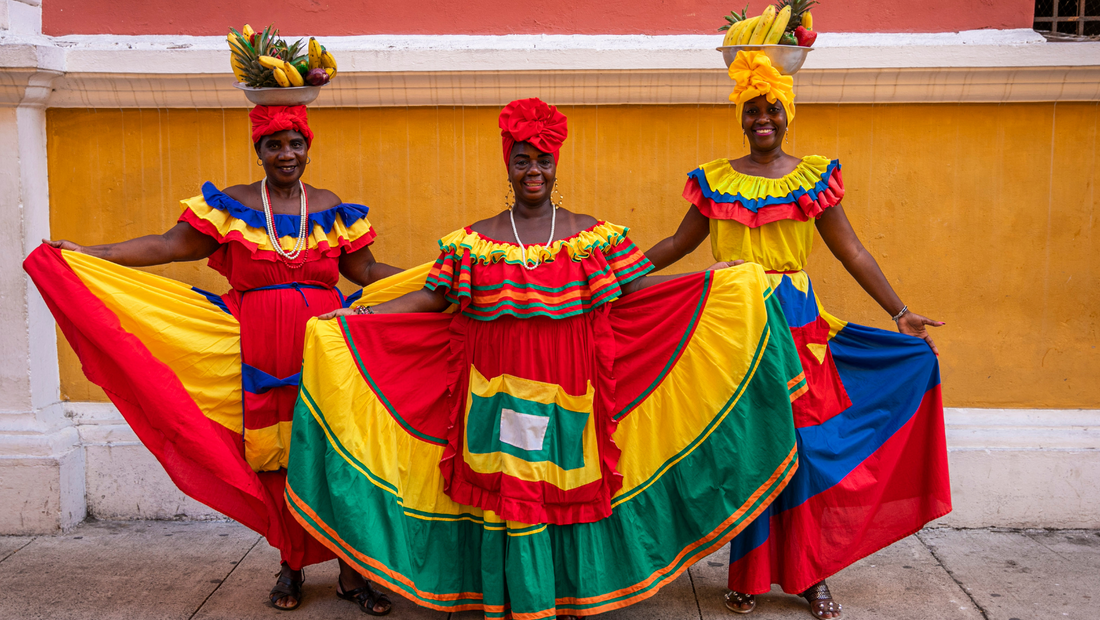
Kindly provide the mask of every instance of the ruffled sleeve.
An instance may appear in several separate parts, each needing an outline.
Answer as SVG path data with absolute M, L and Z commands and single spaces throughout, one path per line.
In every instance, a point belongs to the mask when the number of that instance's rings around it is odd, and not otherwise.
M 827 209 L 841 203 L 844 193 L 840 162 L 819 156 L 808 156 L 789 174 L 776 180 L 743 174 L 733 169 L 727 159 L 719 159 L 703 165 L 689 173 L 683 196 L 705 216 L 712 219 L 737 221 L 751 228 L 756 228 L 775 221 L 788 220 L 806 221 L 819 217 Z
M 267 232 L 264 213 L 242 205 L 208 182 L 203 185 L 203 195 L 181 201 L 184 209 L 179 221 L 188 223 L 200 232 L 213 238 L 220 243 L 238 242 L 247 247 L 255 259 L 275 261 L 278 256 Z M 308 219 L 311 230 L 307 244 L 310 258 L 336 257 L 345 252 L 353 252 L 372 243 L 376 235 L 367 218 L 368 207 L 356 204 L 343 203 L 329 209 L 309 214 Z M 288 251 L 293 248 L 300 225 L 300 216 L 276 214 L 274 218 L 275 228 L 283 249 Z

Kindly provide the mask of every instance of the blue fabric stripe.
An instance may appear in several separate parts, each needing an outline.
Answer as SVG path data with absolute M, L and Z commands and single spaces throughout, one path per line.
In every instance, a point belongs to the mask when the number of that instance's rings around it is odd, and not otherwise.
M 242 363 L 242 387 L 247 392 L 255 394 L 262 394 L 272 389 L 280 387 L 289 386 L 298 387 L 300 379 L 300 372 L 282 379 L 279 379 L 263 371 L 250 365 Z
M 363 294 L 363 289 L 360 289 L 348 296 L 343 302 L 343 307 L 349 307 L 361 298 Z
M 748 199 L 739 194 L 731 195 L 710 189 L 703 168 L 698 168 L 688 173 L 688 177 L 696 179 L 704 196 L 717 203 L 729 203 L 740 202 L 744 208 L 754 213 L 767 206 L 782 204 L 796 203 L 801 196 L 808 195 L 810 199 L 816 201 L 819 194 L 828 187 L 828 181 L 834 170 L 842 168 L 838 160 L 832 160 L 820 180 L 810 189 L 799 189 L 786 196 L 778 197 L 768 197 L 756 199 Z
M 204 296 L 209 301 L 227 314 L 231 314 L 227 306 L 220 296 L 215 294 L 195 287 L 191 287 L 193 291 Z
M 202 187 L 203 196 L 207 204 L 213 208 L 224 211 L 254 228 L 266 230 L 265 216 L 263 212 L 245 206 L 219 190 L 210 182 L 205 182 Z M 326 234 L 331 232 L 337 217 L 340 216 L 345 226 L 349 227 L 359 220 L 367 216 L 369 208 L 365 206 L 351 203 L 342 203 L 331 208 L 308 214 L 309 226 L 320 225 Z M 295 236 L 299 233 L 300 215 L 273 214 L 277 237 Z

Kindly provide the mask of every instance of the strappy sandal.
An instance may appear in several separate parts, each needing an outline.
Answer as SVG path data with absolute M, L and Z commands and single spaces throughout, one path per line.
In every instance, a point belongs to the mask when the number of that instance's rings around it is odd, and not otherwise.
M 297 609 L 301 603 L 301 587 L 304 582 L 304 570 L 299 570 L 300 579 L 294 579 L 280 570 L 276 584 L 271 590 L 269 594 L 271 605 L 277 609 L 287 611 Z M 287 596 L 295 598 L 295 603 L 291 606 L 280 606 L 276 602 Z M 284 561 L 280 566 L 288 566 Z
M 842 605 L 834 601 L 828 587 L 823 580 L 800 595 L 806 599 L 810 606 L 810 613 L 819 620 L 840 620 L 843 618 L 842 609 Z M 838 614 L 831 618 L 827 618 L 823 615 L 827 613 Z
M 734 591 L 730 591 L 725 596 L 725 605 L 727 609 L 735 613 L 744 614 L 752 612 L 756 606 L 756 600 L 754 595 L 741 593 Z M 747 604 L 748 608 L 740 607 Z
M 383 593 L 373 588 L 370 581 L 366 581 L 364 586 L 350 591 L 342 592 L 343 586 L 339 579 L 335 595 L 342 599 L 355 602 L 359 607 L 362 612 L 374 616 L 384 616 L 389 614 L 392 610 L 392 603 L 388 597 Z M 381 603 L 387 605 L 385 611 L 381 612 L 374 611 L 374 607 Z

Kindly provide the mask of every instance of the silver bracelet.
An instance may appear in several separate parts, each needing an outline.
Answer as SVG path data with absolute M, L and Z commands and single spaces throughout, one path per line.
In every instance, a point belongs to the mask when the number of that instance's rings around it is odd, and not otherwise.
M 895 316 L 891 317 L 896 324 L 903 316 L 909 312 L 907 305 L 906 304 Z
M 375 314 L 371 306 L 357 306 L 354 310 L 355 313 L 359 315 L 366 314 Z

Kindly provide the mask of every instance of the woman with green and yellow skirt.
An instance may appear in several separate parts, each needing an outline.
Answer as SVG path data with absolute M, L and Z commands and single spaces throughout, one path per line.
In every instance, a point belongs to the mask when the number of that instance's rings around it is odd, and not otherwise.
M 445 236 L 422 289 L 379 304 L 368 289 L 356 305 L 309 322 L 286 492 L 290 511 L 307 530 L 366 576 L 424 607 L 448 611 L 479 610 L 488 618 L 534 619 L 593 615 L 643 601 L 743 530 L 782 490 L 797 468 L 791 400 L 805 384 L 789 330 L 761 267 L 719 263 L 706 272 L 679 276 L 647 276 L 652 267 L 621 226 L 564 210 L 552 200 L 559 150 L 568 132 L 564 115 L 535 98 L 511 103 L 501 114 L 503 153 L 515 201 L 510 209 Z M 541 246 L 521 242 L 545 238 Z

